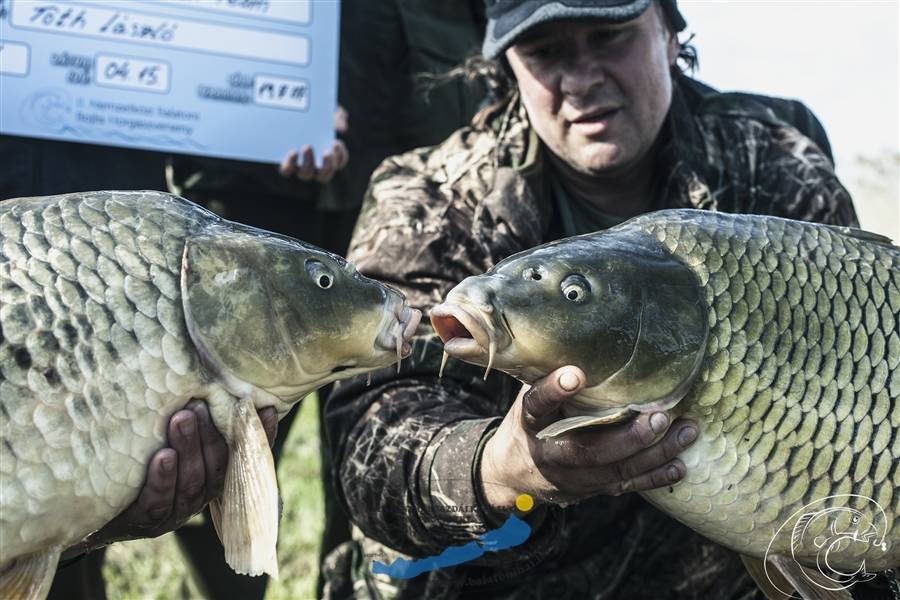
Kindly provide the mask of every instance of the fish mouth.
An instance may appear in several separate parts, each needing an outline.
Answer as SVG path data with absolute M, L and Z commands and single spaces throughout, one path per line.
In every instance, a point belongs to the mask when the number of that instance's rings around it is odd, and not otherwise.
M 486 365 L 485 379 L 492 368 L 498 348 L 498 330 L 492 325 L 490 316 L 482 309 L 466 304 L 451 302 L 445 302 L 434 307 L 430 312 L 430 319 L 435 331 L 444 343 L 444 356 L 441 366 L 441 375 L 449 355 L 471 363 Z
M 411 353 L 411 342 L 422 316 L 420 311 L 409 306 L 405 298 L 391 302 L 386 308 L 386 317 L 385 322 L 375 340 L 376 349 L 396 354 L 399 373 L 400 361 Z

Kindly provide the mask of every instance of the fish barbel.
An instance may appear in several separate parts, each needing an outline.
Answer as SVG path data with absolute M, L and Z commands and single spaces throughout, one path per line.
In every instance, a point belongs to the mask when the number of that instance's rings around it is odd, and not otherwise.
M 165 444 L 168 418 L 194 397 L 206 399 L 214 422 L 228 444 L 230 454 L 223 495 L 210 506 L 229 564 L 239 573 L 277 575 L 278 496 L 274 464 L 256 409 L 274 405 L 280 417 L 308 393 L 329 382 L 388 365 L 409 352 L 409 341 L 420 315 L 396 291 L 362 276 L 345 259 L 293 239 L 226 221 L 183 199 L 159 192 L 94 192 L 0 201 L 0 597 L 45 597 L 61 551 L 102 527 L 137 498 L 151 455 Z
M 639 413 L 666 409 L 699 422 L 699 439 L 679 456 L 687 467 L 686 477 L 672 488 L 641 493 L 648 501 L 710 539 L 755 559 L 767 558 L 766 573 L 774 563 L 797 562 L 808 580 L 817 578 L 808 568 L 827 562 L 832 572 L 849 574 L 900 567 L 900 249 L 882 236 L 851 228 L 812 224 L 771 217 L 673 209 L 641 216 L 609 230 L 558 241 L 511 256 L 483 275 L 464 279 L 430 315 L 449 356 L 503 371 L 529 383 L 564 365 L 578 365 L 588 377 L 585 389 L 561 410 L 564 417 L 538 434 L 545 439 L 582 427 L 617 422 Z

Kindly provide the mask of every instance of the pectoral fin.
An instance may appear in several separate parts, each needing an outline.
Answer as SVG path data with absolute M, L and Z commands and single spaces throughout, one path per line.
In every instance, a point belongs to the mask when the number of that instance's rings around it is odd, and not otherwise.
M 57 547 L 43 552 L 16 558 L 10 565 L 6 565 L 0 573 L 0 598 L 7 600 L 43 600 L 49 592 L 62 549 Z
M 768 555 L 769 567 L 766 571 L 775 578 L 772 571 L 777 571 L 801 596 L 805 600 L 853 600 L 848 588 L 850 584 L 845 585 L 827 577 L 816 569 L 800 565 L 790 557 L 776 555 Z
M 537 435 L 538 439 L 543 439 L 560 435 L 572 430 L 597 425 L 604 425 L 618 422 L 628 417 L 633 412 L 628 409 L 620 410 L 613 409 L 600 412 L 594 415 L 577 416 L 562 419 L 553 423 L 542 430 Z
M 274 462 L 265 431 L 254 407 L 249 401 L 235 402 L 229 445 L 231 451 L 222 498 L 211 503 L 211 514 L 215 528 L 224 546 L 226 562 L 238 573 L 252 575 L 267 574 L 277 579 L 278 568 L 276 551 L 279 513 L 277 481 Z

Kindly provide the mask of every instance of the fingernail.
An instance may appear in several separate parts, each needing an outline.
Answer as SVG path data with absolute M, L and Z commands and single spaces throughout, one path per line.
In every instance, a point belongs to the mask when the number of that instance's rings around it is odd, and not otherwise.
M 574 391 L 579 385 L 579 379 L 575 373 L 569 370 L 562 373 L 559 377 L 558 381 L 561 388 L 566 391 Z
M 650 426 L 653 432 L 657 434 L 663 433 L 668 426 L 669 420 L 666 414 L 658 412 L 651 415 L 650 420 Z
M 678 441 L 682 446 L 686 446 L 692 443 L 697 437 L 698 433 L 696 427 L 690 426 L 682 428 L 678 435 Z
M 174 459 L 171 457 L 164 457 L 161 462 L 161 467 L 164 472 L 169 473 L 173 471 L 174 467 Z
M 182 435 L 191 435 L 194 431 L 195 424 L 193 419 L 189 418 L 185 418 L 180 420 L 177 426 Z
M 674 482 L 679 480 L 680 476 L 679 470 L 676 466 L 672 465 L 667 468 L 667 476 L 670 482 Z

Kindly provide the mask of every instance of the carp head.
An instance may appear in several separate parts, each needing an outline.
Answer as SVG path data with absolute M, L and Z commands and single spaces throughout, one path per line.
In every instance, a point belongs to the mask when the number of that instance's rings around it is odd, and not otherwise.
M 294 239 L 228 223 L 187 241 L 184 248 L 181 283 L 183 305 L 188 330 L 204 364 L 224 381 L 230 392 L 240 396 L 252 392 L 272 397 L 281 414 L 309 392 L 325 384 L 398 362 L 409 353 L 411 338 L 420 319 L 420 312 L 407 306 L 404 297 L 396 290 L 363 276 L 345 259 Z
M 449 292 L 444 302 L 430 312 L 431 321 L 449 356 L 490 368 L 497 368 L 529 384 L 563 365 L 577 365 L 587 376 L 586 388 L 563 408 L 564 419 L 543 430 L 542 436 L 558 435 L 572 428 L 618 421 L 637 411 L 644 412 L 670 408 L 684 396 L 698 372 L 708 336 L 707 309 L 700 296 L 701 286 L 689 268 L 660 248 L 645 234 L 619 227 L 604 233 L 576 237 L 548 244 L 509 257 L 484 274 L 467 278 Z

